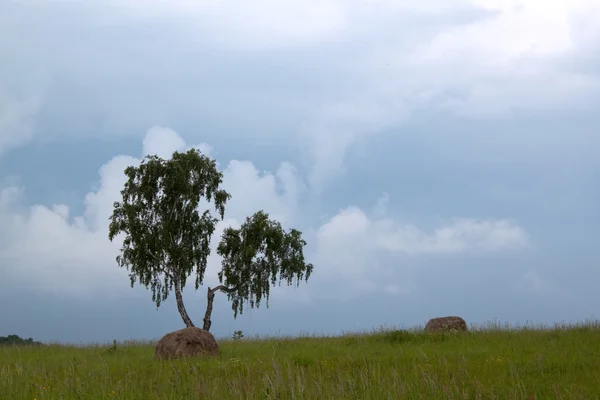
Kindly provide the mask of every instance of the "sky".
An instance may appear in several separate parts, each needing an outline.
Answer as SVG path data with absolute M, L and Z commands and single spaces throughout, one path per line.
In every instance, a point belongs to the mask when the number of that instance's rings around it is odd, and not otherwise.
M 220 339 L 240 329 L 247 336 L 326 334 L 423 325 L 432 317 L 458 315 L 474 326 L 498 320 L 509 324 L 575 322 L 599 318 L 600 222 L 600 3 L 596 0 L 260 0 L 254 1 L 128 0 L 17 0 L 0 2 L 0 303 L 0 335 L 16 334 L 45 342 L 102 343 L 128 339 L 151 340 L 184 326 L 172 296 L 157 309 L 147 288 L 130 285 L 127 271 L 115 263 L 121 243 L 108 241 L 108 218 L 125 182 L 124 169 L 152 153 L 168 159 L 173 152 L 195 147 L 216 160 L 224 175 L 223 187 L 233 195 L 214 236 L 204 286 L 197 291 L 189 283 L 182 294 L 192 320 L 200 325 L 206 305 L 206 289 L 216 284 L 221 259 L 214 253 L 221 232 L 262 208 L 285 227 L 300 229 L 306 239 L 305 258 L 315 266 L 312 276 L 298 287 L 274 287 L 268 308 L 247 309 L 235 320 L 225 294 L 216 294 L 211 331 Z

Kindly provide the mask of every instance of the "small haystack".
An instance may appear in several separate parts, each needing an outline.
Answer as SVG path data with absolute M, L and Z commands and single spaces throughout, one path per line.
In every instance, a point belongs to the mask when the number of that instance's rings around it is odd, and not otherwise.
M 467 331 L 467 325 L 464 319 L 460 317 L 456 316 L 445 316 L 447 317 L 442 317 L 430 319 L 427 323 L 425 327 L 425 332 L 450 332 L 448 331 L 462 332 Z
M 210 356 L 219 354 L 219 347 L 213 335 L 209 332 L 196 327 L 186 327 L 186 328 L 169 333 L 162 337 L 158 342 L 155 349 L 155 356 L 159 359 L 168 359 L 185 357 L 206 356 Z

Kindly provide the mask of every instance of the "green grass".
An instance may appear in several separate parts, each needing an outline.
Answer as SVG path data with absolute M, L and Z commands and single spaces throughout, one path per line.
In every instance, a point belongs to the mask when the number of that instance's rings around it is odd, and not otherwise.
M 126 400 L 177 399 L 425 399 L 600 399 L 600 322 L 588 322 L 580 325 L 509 329 L 491 326 L 460 334 L 426 334 L 416 330 L 381 330 L 366 334 L 349 334 L 338 337 L 318 337 L 251 339 L 220 341 L 221 354 L 215 358 L 160 361 L 154 359 L 153 344 L 119 344 L 115 347 L 105 346 L 76 347 L 60 346 L 0 348 L 0 400 L 38 399 L 121 399 Z

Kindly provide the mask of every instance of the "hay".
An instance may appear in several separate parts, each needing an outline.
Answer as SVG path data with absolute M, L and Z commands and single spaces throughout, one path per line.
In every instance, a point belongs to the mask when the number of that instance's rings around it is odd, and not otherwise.
M 446 332 L 451 331 L 462 332 L 467 331 L 467 325 L 464 319 L 460 317 L 456 316 L 445 316 L 447 317 L 442 317 L 430 319 L 427 323 L 425 327 L 425 332 Z
M 209 332 L 199 328 L 193 327 L 189 327 L 166 334 L 160 339 L 156 345 L 155 352 L 156 359 L 169 359 L 185 357 L 208 356 L 219 355 L 219 347 L 213 335 Z

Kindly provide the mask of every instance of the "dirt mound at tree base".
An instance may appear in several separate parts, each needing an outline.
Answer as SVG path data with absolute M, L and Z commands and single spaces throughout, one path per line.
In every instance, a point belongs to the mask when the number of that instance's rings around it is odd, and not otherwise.
M 185 357 L 206 356 L 219 355 L 219 347 L 213 335 L 209 332 L 196 327 L 186 327 L 186 328 L 169 333 L 162 337 L 156 345 L 155 352 L 156 359 L 169 359 Z
M 445 316 L 447 317 L 442 317 L 430 319 L 427 323 L 425 327 L 425 332 L 443 332 L 456 331 L 460 332 L 467 331 L 467 325 L 464 319 L 460 317 L 456 316 Z

